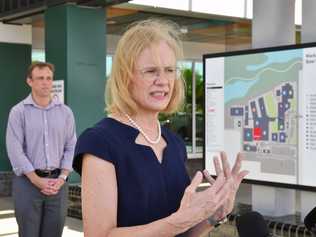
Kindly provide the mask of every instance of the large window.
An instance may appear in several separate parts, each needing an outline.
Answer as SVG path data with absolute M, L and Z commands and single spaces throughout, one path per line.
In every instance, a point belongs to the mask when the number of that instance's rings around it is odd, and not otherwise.
M 112 63 L 113 57 L 112 55 L 107 55 L 106 58 L 106 77 L 107 79 L 110 75 L 112 67 Z
M 185 103 L 180 111 L 172 115 L 167 116 L 165 115 L 160 116 L 160 120 L 162 124 L 168 127 L 177 134 L 182 137 L 186 145 L 187 151 L 191 156 L 196 157 L 200 156 L 198 154 L 202 152 L 203 138 L 203 90 L 202 63 L 190 60 L 186 60 L 179 63 L 186 86 L 185 97 Z
M 192 61 L 181 61 L 178 66 L 181 68 L 181 71 L 185 80 L 186 85 L 185 98 L 185 102 L 181 110 L 174 114 L 170 115 L 161 115 L 160 118 L 161 124 L 169 128 L 183 138 L 185 142 L 188 152 L 192 152 L 192 95 Z
M 202 153 L 203 151 L 203 140 L 204 136 L 203 115 L 203 106 L 204 100 L 203 79 L 203 63 L 201 62 L 195 62 L 195 87 L 193 90 L 195 91 L 196 97 L 195 95 L 196 101 L 195 99 L 196 107 L 195 119 L 196 123 L 196 138 L 195 136 L 196 141 L 195 152 L 193 153 Z
M 45 51 L 40 49 L 33 49 L 32 51 L 32 55 L 31 55 L 33 63 L 35 61 L 39 61 L 43 62 L 47 61 L 45 59 Z

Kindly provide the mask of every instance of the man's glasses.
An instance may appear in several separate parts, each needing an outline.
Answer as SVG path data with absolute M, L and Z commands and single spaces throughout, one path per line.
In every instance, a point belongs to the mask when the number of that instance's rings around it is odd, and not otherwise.
M 181 77 L 181 72 L 180 68 L 176 67 L 171 67 L 167 66 L 169 67 L 149 67 L 137 70 L 141 73 L 141 74 L 144 80 L 154 80 L 160 77 L 163 77 L 169 80 L 174 80 Z

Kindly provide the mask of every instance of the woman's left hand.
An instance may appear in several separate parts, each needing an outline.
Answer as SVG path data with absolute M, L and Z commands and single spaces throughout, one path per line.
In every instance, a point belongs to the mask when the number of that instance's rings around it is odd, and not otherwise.
M 238 153 L 237 158 L 234 165 L 232 169 L 231 169 L 225 152 L 221 152 L 220 154 L 222 166 L 220 164 L 218 157 L 214 157 L 214 164 L 216 172 L 216 175 L 219 175 L 223 170 L 226 180 L 226 181 L 230 183 L 230 192 L 228 200 L 218 209 L 213 217 L 213 219 L 218 220 L 220 220 L 224 218 L 229 214 L 231 213 L 234 207 L 235 200 L 236 194 L 240 185 L 240 184 L 243 179 L 249 172 L 245 170 L 244 171 L 240 171 L 241 167 L 242 157 L 241 153 Z M 208 182 L 212 185 L 213 184 L 215 180 L 211 177 L 207 170 L 204 170 L 203 173 Z

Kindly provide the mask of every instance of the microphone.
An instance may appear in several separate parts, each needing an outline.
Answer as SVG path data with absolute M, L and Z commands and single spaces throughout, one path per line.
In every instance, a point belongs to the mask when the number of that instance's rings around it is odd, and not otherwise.
M 304 223 L 307 229 L 312 232 L 315 233 L 316 233 L 316 207 L 310 211 L 304 219 Z
M 270 232 L 267 224 L 263 217 L 260 213 L 253 211 L 252 211 L 239 216 L 237 216 L 236 221 L 237 230 L 239 235 L 239 237 L 269 237 L 273 235 Z

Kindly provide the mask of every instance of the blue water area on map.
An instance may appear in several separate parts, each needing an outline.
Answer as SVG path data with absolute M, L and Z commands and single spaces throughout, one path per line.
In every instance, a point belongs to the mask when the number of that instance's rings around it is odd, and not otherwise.
M 247 65 L 246 70 L 251 71 L 255 71 L 274 63 L 284 63 L 292 60 L 296 58 L 302 58 L 303 56 L 303 50 L 301 49 L 297 49 L 293 50 L 287 50 L 283 51 L 275 52 L 264 53 L 263 56 L 264 54 L 267 58 L 267 59 L 264 63 L 260 64 L 252 65 Z
M 251 65 L 247 65 L 246 70 L 250 71 L 254 71 L 259 70 L 271 64 L 276 63 L 285 63 L 296 58 L 302 58 L 303 56 L 303 50 L 301 49 L 297 49 L 293 50 L 290 50 L 275 52 L 264 53 L 265 57 L 266 55 L 267 60 L 261 64 Z M 244 97 L 247 93 L 250 88 L 261 79 L 263 78 L 259 76 L 260 77 L 257 77 L 252 80 L 245 81 L 236 79 L 236 81 L 235 82 L 228 85 L 225 85 L 224 92 L 225 103 L 226 103 L 233 99 Z
M 236 81 L 235 83 L 225 86 L 224 91 L 224 97 L 225 103 L 233 99 L 238 98 L 245 96 L 250 88 L 251 87 L 256 83 L 259 81 L 260 77 L 258 77 L 254 80 L 246 81 Z

